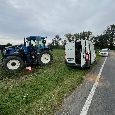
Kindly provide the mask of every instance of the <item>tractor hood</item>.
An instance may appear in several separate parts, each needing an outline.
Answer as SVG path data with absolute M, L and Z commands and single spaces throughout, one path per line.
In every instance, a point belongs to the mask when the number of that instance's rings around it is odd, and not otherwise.
M 25 49 L 24 50 L 24 52 L 28 52 L 27 47 L 25 46 L 21 48 Z
M 11 46 L 13 47 L 9 46 L 11 47 L 7 47 L 7 49 L 5 49 L 5 54 L 3 55 L 12 55 L 13 53 L 17 53 L 20 49 L 24 49 L 24 52 L 28 52 L 27 47 L 19 47 Z
M 13 50 L 18 51 L 21 49 L 21 47 L 10 47 L 12 46 L 9 47 L 5 50 L 12 50 L 15 51 Z M 22 46 L 22 50 L 23 48 L 25 52 L 27 52 L 27 47 L 25 46 L 23 47 Z

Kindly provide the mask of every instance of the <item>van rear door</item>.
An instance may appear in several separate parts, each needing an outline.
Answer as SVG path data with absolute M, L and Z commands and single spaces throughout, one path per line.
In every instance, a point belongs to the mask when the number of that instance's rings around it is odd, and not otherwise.
M 85 57 L 86 59 L 85 54 L 86 56 L 85 51 L 85 40 L 81 40 L 81 44 L 82 48 L 81 53 L 81 67 L 84 67 L 86 62 L 86 60 Z
M 81 41 L 76 41 L 75 44 L 75 62 L 76 66 L 80 66 L 81 68 L 81 52 L 82 50 Z
M 74 63 L 75 65 L 75 42 L 70 42 L 66 44 L 65 47 L 65 54 L 66 56 L 65 55 L 67 63 Z

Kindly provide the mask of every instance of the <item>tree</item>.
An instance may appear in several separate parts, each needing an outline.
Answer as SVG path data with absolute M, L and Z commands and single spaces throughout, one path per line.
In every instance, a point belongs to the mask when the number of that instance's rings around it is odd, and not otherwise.
M 85 40 L 86 38 L 86 32 L 82 31 L 84 32 L 81 32 L 81 39 Z
M 75 41 L 79 40 L 80 36 L 79 33 L 77 33 L 73 35 L 75 39 Z
M 86 33 L 87 37 L 86 35 L 87 39 L 87 40 L 91 40 L 89 39 L 92 34 L 92 33 L 93 32 L 89 31 L 87 32 Z
M 5 44 L 8 46 L 12 46 L 12 44 L 10 43 Z
M 47 47 L 50 48 L 51 48 L 51 45 L 53 44 L 49 43 L 48 43 Z
M 48 46 L 49 48 L 54 49 L 60 49 L 61 48 L 60 43 L 61 37 L 60 39 L 59 35 L 56 35 L 54 39 L 52 39 L 52 43 L 49 43 Z
M 86 40 L 90 40 L 90 35 L 91 37 L 92 33 L 91 31 L 86 32 L 88 31 L 84 32 L 86 31 L 84 31 L 80 33 L 79 36 L 80 41 L 81 39 Z
M 95 38 L 95 36 L 92 38 L 94 43 L 95 43 L 95 49 L 100 49 L 99 41 L 99 37 L 98 34 Z
M 55 48 L 58 49 L 59 49 L 59 47 L 60 43 L 59 43 L 61 39 L 59 36 L 60 35 L 56 35 L 54 39 Z
M 61 41 L 63 47 L 61 48 L 64 49 L 65 49 L 65 46 L 67 42 L 67 40 L 63 40 L 65 41 Z
M 49 44 L 47 45 L 50 49 L 54 49 L 54 41 L 53 38 L 51 43 L 47 43 Z
M 114 24 L 109 26 L 108 25 L 107 30 L 104 30 L 103 34 L 104 32 L 104 38 L 109 48 L 110 47 L 110 49 L 114 49 L 114 45 L 113 40 L 115 37 L 115 25 Z M 109 45 L 110 45 L 111 46 L 109 46 Z
M 74 41 L 74 37 L 75 36 L 71 35 L 71 33 L 66 34 L 64 35 L 67 39 L 69 42 Z

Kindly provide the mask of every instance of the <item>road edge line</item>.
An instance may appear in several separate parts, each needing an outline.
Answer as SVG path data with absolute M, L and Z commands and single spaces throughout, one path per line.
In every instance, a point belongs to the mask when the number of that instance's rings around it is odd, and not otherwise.
M 104 65 L 102 65 L 98 75 L 94 84 L 93 85 L 93 86 L 90 92 L 84 105 L 81 111 L 80 115 L 86 115 L 90 106 L 92 99 L 94 94 L 99 81 L 100 76 L 102 71 L 107 58 L 106 56 L 104 63 L 102 64 Z

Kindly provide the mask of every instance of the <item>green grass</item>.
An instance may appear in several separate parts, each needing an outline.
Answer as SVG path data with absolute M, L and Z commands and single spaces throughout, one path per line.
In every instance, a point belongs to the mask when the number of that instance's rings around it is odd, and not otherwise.
M 82 83 L 83 79 L 83 75 L 84 76 L 91 70 L 84 68 L 85 69 L 67 67 L 65 64 L 64 50 L 56 50 L 52 51 L 54 59 L 51 66 L 37 67 L 32 66 L 33 71 L 28 74 L 25 74 L 25 73 L 21 71 L 10 73 L 8 73 L 3 70 L 2 69 L 0 64 L 0 74 L 1 78 L 0 83 L 0 103 L 0 115 L 23 115 L 25 114 L 30 115 L 34 114 L 39 115 L 53 115 L 56 111 L 60 109 L 64 98 L 70 95 L 71 92 Z M 99 52 L 95 55 L 97 55 L 97 61 L 101 58 L 98 56 Z M 91 66 L 93 67 L 96 63 L 95 63 Z

